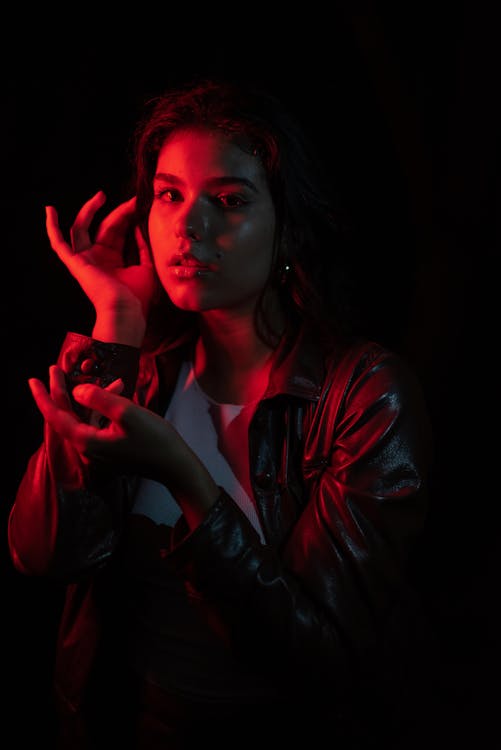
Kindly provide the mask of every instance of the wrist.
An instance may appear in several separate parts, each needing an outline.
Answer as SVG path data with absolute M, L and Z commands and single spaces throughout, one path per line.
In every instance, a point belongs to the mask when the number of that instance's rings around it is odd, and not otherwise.
M 144 318 L 141 314 L 137 314 L 131 315 L 124 314 L 115 316 L 97 315 L 92 332 L 92 337 L 101 341 L 110 343 L 125 344 L 130 346 L 141 347 L 143 342 L 146 328 L 146 322 Z
M 205 472 L 200 472 L 199 476 L 195 471 L 189 486 L 182 489 L 174 490 L 173 495 L 180 506 L 190 529 L 194 529 L 202 522 L 219 498 L 221 490 L 212 478 Z

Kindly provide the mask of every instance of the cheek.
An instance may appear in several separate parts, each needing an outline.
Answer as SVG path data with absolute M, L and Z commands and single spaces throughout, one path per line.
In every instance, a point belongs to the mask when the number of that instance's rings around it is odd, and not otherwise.
M 274 253 L 274 225 L 270 223 L 260 229 L 262 230 L 255 236 L 254 245 L 250 248 L 251 254 L 250 263 L 254 271 L 254 275 L 260 277 L 263 282 L 267 280 L 272 268 Z
M 255 264 L 261 268 L 265 266 L 269 269 L 273 255 L 273 251 L 275 224 L 272 217 L 262 221 L 257 224 L 253 221 L 246 222 L 240 226 L 237 233 L 228 244 L 232 244 L 240 249 L 240 255 L 250 258 Z
M 148 231 L 153 253 L 155 253 L 155 248 L 159 247 L 161 243 L 159 241 L 161 237 L 163 241 L 162 244 L 165 244 L 171 234 L 170 230 L 165 221 L 160 221 L 159 217 L 154 212 L 150 212 L 148 223 Z

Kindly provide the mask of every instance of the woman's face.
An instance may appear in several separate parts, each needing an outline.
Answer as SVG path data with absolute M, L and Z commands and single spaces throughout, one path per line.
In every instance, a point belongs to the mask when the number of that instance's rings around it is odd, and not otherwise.
M 253 312 L 258 297 L 268 279 L 272 262 L 275 225 L 275 212 L 262 165 L 257 157 L 247 154 L 222 134 L 204 129 L 185 129 L 173 133 L 164 143 L 159 154 L 154 182 L 154 196 L 149 215 L 148 226 L 153 258 L 160 281 L 173 303 L 181 309 L 200 312 L 223 309 L 241 314 Z

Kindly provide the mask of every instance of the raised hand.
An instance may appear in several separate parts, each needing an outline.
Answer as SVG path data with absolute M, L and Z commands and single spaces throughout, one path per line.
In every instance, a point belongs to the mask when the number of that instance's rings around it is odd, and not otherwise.
M 99 191 L 81 207 L 70 230 L 70 242 L 66 241 L 59 226 L 57 210 L 52 206 L 46 206 L 46 227 L 51 246 L 77 281 L 95 308 L 96 320 L 93 335 L 101 340 L 138 345 L 142 343 L 148 310 L 157 282 L 148 247 L 137 227 L 133 230 L 139 253 L 139 264 L 125 266 L 123 256 L 125 240 L 133 219 L 135 207 L 135 198 L 121 203 L 108 214 L 100 224 L 93 239 L 88 230 L 97 211 L 104 205 L 106 198 L 103 192 Z
M 65 384 L 64 372 L 56 364 L 50 368 L 50 393 L 41 380 L 34 378 L 29 380 L 30 389 L 38 407 L 48 424 L 65 439 L 72 443 L 85 462 L 96 461 L 108 463 L 116 469 L 150 478 L 165 484 L 178 501 L 191 527 L 197 526 L 219 495 L 219 489 L 205 467 L 179 434 L 169 422 L 153 412 L 120 395 L 121 381 L 116 381 L 105 389 L 93 384 L 77 385 L 72 392 L 73 398 L 92 412 L 93 416 L 89 423 L 81 421 L 72 409 Z M 103 422 L 100 416 L 106 418 L 106 426 L 101 426 Z

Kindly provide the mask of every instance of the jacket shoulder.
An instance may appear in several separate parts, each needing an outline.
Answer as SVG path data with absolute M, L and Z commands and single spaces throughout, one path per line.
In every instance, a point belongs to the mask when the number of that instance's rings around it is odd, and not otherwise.
M 333 351 L 328 354 L 326 361 L 326 375 L 320 400 L 331 413 L 334 411 L 338 417 L 347 410 L 357 412 L 368 409 L 386 408 L 393 413 L 412 413 L 416 422 L 422 423 L 426 432 L 430 432 L 431 428 L 427 402 L 423 387 L 415 371 L 407 360 L 400 354 L 375 341 L 367 340 L 358 340 L 341 350 Z
M 325 361 L 326 367 L 326 383 L 329 384 L 334 379 L 338 381 L 343 374 L 346 380 L 346 385 L 353 384 L 361 379 L 372 377 L 392 380 L 396 386 L 410 384 L 419 389 L 420 385 L 416 374 L 410 365 L 403 356 L 376 341 L 363 339 L 352 342 L 348 345 L 334 349 L 327 353 Z

